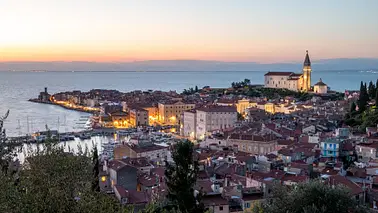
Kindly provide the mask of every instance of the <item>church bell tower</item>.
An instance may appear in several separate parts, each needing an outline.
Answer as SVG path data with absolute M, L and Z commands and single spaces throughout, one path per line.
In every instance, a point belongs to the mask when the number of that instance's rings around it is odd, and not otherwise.
M 310 59 L 308 54 L 308 50 L 306 50 L 306 54 L 303 66 L 303 91 L 307 92 L 308 91 L 311 89 L 311 64 Z

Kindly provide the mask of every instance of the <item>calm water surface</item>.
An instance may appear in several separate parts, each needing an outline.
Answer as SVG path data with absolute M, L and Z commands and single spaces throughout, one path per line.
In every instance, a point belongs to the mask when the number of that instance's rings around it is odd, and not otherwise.
M 4 113 L 8 109 L 10 109 L 10 114 L 5 124 L 8 135 L 13 136 L 45 129 L 46 124 L 52 129 L 58 129 L 61 131 L 73 131 L 81 129 L 76 124 L 79 118 L 86 113 L 71 111 L 56 106 L 33 103 L 27 101 L 28 99 L 37 97 L 44 87 L 48 87 L 49 94 L 63 91 L 78 90 L 87 91 L 94 88 L 105 89 L 115 89 L 125 92 L 138 89 L 143 90 L 151 89 L 156 90 L 175 90 L 179 92 L 186 88 L 197 86 L 201 88 L 208 85 L 212 87 L 225 87 L 230 85 L 234 81 L 240 81 L 246 78 L 250 79 L 252 84 L 263 84 L 264 72 L 252 71 L 254 72 L 0 72 L 0 115 Z M 349 71 L 312 71 L 313 85 L 320 78 L 334 90 L 343 91 L 346 89 L 359 89 L 359 81 L 368 81 L 372 80 L 375 82 L 378 77 L 378 73 L 371 72 Z

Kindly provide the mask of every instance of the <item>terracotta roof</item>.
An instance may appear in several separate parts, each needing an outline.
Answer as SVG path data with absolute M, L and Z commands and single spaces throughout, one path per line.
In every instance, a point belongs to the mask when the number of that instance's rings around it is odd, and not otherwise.
M 366 147 L 378 149 L 378 142 L 375 142 L 371 144 L 359 144 L 356 146 Z
M 142 167 L 151 166 L 151 165 L 147 159 L 143 157 L 139 158 L 129 158 L 118 160 L 121 161 L 126 164 L 130 165 L 137 168 Z
M 269 72 L 264 75 L 266 76 L 289 76 L 293 74 L 293 72 Z
M 147 152 L 156 150 L 167 149 L 169 148 L 165 147 L 153 144 L 148 146 L 132 146 L 128 144 L 124 145 L 127 146 L 131 148 L 131 149 L 137 153 L 140 153 Z
M 328 86 L 326 84 L 322 82 L 322 79 L 320 79 L 319 82 L 316 83 L 315 86 Z
M 277 144 L 280 145 L 287 145 L 285 146 L 291 145 L 295 143 L 295 141 L 289 140 L 277 140 Z
M 228 201 L 225 199 L 220 195 L 207 195 L 203 197 L 202 200 L 205 206 L 220 205 L 228 205 Z
M 282 181 L 287 181 L 299 183 L 300 182 L 304 182 L 308 180 L 308 177 L 306 176 L 301 176 L 293 175 L 285 174 L 283 178 L 282 177 Z
M 163 167 L 156 167 L 158 168 L 153 168 L 151 169 L 151 173 L 152 173 L 159 176 L 160 177 L 164 177 L 165 175 L 165 168 Z
M 204 180 L 197 180 L 195 187 L 195 189 L 200 190 L 201 190 L 206 193 L 210 193 L 214 191 L 213 190 L 211 187 L 213 183 L 208 179 Z
M 148 197 L 147 193 L 143 191 L 144 192 L 140 192 L 135 190 L 127 190 L 129 194 L 129 203 L 133 204 L 137 204 L 148 203 L 149 200 Z
M 329 180 L 329 184 L 339 184 L 343 185 L 351 190 L 351 194 L 353 195 L 357 195 L 364 192 L 363 191 L 362 188 L 358 185 L 350 180 L 344 177 L 339 175 L 334 175 L 336 176 L 331 176 Z
M 243 194 L 243 196 L 242 200 L 247 201 L 255 200 L 259 200 L 264 199 L 263 196 L 263 194 L 261 193 L 256 193 L 254 194 Z
M 217 106 L 213 105 L 215 106 L 211 106 L 199 108 L 198 107 L 197 111 L 212 112 L 237 112 L 236 107 L 226 106 Z
M 120 194 L 121 198 L 127 198 L 128 196 L 128 192 L 124 189 L 125 188 L 119 185 L 115 185 L 115 190 Z
M 142 185 L 146 187 L 151 187 L 157 185 L 159 183 L 159 179 L 158 177 L 154 175 L 149 175 L 145 174 L 138 177 L 138 182 Z

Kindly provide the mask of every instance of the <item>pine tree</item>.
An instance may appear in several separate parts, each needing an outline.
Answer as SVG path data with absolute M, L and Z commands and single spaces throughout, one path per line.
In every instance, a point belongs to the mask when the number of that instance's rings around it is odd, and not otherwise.
M 193 144 L 188 140 L 177 143 L 175 148 L 172 153 L 173 163 L 166 162 L 167 166 L 166 168 L 165 177 L 168 189 L 168 193 L 167 197 L 169 202 L 171 206 L 177 206 L 181 212 L 196 213 L 204 212 L 204 207 L 201 201 L 202 193 L 199 193 L 196 197 L 194 194 L 194 190 L 193 188 L 196 182 L 199 169 L 198 166 L 198 161 L 194 159 L 194 153 Z
M 94 191 L 100 191 L 99 180 L 99 165 L 98 152 L 97 147 L 94 143 L 93 145 L 92 162 L 93 168 L 93 172 L 92 189 Z
M 377 88 L 375 99 L 375 106 L 377 106 L 378 108 L 378 90 Z

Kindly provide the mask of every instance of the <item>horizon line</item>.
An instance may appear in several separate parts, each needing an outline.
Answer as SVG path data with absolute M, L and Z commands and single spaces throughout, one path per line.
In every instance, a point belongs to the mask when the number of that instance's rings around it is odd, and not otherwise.
M 192 59 L 147 59 L 145 60 L 121 61 L 93 61 L 79 60 L 67 61 L 63 60 L 41 61 L 24 60 L 10 61 L 1 61 L 0 59 L 0 63 L 39 63 L 54 62 L 58 62 L 71 63 L 76 62 L 97 63 L 128 63 L 145 62 L 166 61 L 191 61 L 208 62 L 212 62 L 233 63 L 246 63 L 267 64 L 288 64 L 303 63 L 299 61 L 298 62 L 294 61 L 289 62 L 270 62 L 270 63 L 254 61 L 234 61 L 214 60 Z M 312 60 L 312 62 L 328 60 L 339 60 L 341 59 L 345 60 L 352 59 L 369 59 L 378 60 L 378 58 L 370 57 L 354 57 L 350 58 L 346 57 L 342 57 L 340 58 L 325 58 L 314 60 Z

